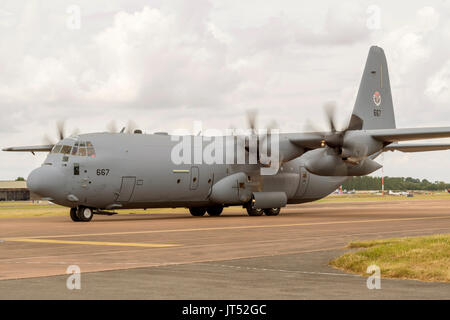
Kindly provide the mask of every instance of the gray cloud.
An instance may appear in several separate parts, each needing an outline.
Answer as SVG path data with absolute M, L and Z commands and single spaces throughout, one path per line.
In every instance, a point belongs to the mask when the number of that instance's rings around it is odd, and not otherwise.
M 32 1 L 22 2 L 6 0 L 0 6 L 0 111 L 0 139 L 2 146 L 42 143 L 44 134 L 53 134 L 56 120 L 67 119 L 68 130 L 78 126 L 83 132 L 104 130 L 109 120 L 116 119 L 121 127 L 131 118 L 148 131 L 191 128 L 193 120 L 202 120 L 205 127 L 216 128 L 245 125 L 245 109 L 258 109 L 261 125 L 277 120 L 283 131 L 302 131 L 307 118 L 325 128 L 321 107 L 327 101 L 336 100 L 339 107 L 338 119 L 343 125 L 351 112 L 369 46 L 375 44 L 384 47 L 388 59 L 398 127 L 448 126 L 450 117 L 448 103 L 450 96 L 450 47 L 444 45 L 450 38 L 449 5 L 438 1 L 431 2 L 413 1 L 407 6 L 386 1 L 377 1 L 380 11 L 380 29 L 367 29 L 368 8 L 372 1 L 349 1 L 338 4 L 332 1 L 311 3 L 306 7 L 295 1 L 227 1 L 222 3 L 205 1 L 79 1 Z M 391 175 L 409 175 L 450 181 L 448 151 L 417 155 L 389 154 L 386 158 L 386 172 Z M 24 175 L 43 158 L 0 153 L 0 179 Z M 67 6 L 77 4 L 81 11 L 81 28 L 76 30 L 67 29 Z

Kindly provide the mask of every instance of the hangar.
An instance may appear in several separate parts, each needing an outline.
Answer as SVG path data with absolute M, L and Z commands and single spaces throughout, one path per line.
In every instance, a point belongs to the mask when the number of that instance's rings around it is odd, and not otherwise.
M 17 201 L 30 200 L 30 192 L 26 185 L 26 181 L 0 181 L 0 201 Z

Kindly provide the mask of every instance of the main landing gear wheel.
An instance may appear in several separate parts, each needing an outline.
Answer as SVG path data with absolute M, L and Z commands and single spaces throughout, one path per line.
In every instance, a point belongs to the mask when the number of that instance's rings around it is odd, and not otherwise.
M 247 212 L 249 216 L 261 216 L 264 212 L 264 210 L 263 209 L 255 208 L 253 207 L 251 201 L 246 207 Z
M 212 207 L 208 207 L 207 210 L 209 216 L 220 216 L 223 210 L 223 206 L 214 206 Z
M 77 212 L 77 217 L 79 220 L 80 221 L 86 222 L 91 221 L 91 220 L 93 216 L 93 211 L 91 208 L 87 207 L 79 206 Z
M 204 216 L 204 215 L 206 212 L 206 208 L 202 207 L 191 207 L 193 208 L 189 208 L 189 210 L 192 216 Z
M 264 209 L 264 212 L 266 216 L 275 216 L 279 214 L 280 212 L 280 208 L 267 208 L 269 209 Z
M 80 221 L 77 215 L 77 208 L 71 208 L 70 211 L 70 216 L 72 220 L 72 221 L 77 222 L 79 222 Z

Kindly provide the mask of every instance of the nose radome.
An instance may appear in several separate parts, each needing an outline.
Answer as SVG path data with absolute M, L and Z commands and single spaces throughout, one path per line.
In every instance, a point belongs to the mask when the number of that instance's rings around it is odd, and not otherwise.
M 49 166 L 43 166 L 32 171 L 29 175 L 27 181 L 27 186 L 30 191 L 39 195 L 43 197 L 51 197 L 60 191 L 61 186 L 60 185 L 61 179 L 58 174 L 57 169 Z
M 39 193 L 37 192 L 39 189 L 39 174 L 38 172 L 40 168 L 36 168 L 38 169 L 33 170 L 29 175 L 26 182 L 27 186 L 27 187 L 30 191 L 34 193 Z

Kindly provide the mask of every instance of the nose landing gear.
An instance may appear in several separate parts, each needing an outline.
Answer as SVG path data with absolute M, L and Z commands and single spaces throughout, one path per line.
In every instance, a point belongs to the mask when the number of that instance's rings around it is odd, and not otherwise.
M 70 209 L 70 216 L 72 220 L 72 221 L 79 222 L 87 222 L 91 221 L 94 213 L 93 209 L 88 207 L 80 206 L 79 207 Z

